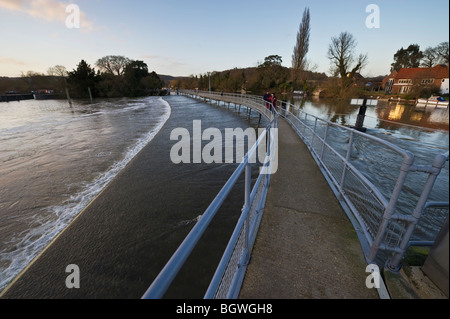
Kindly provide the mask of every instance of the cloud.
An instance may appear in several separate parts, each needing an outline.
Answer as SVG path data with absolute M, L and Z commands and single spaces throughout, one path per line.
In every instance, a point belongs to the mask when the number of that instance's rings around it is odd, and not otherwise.
M 6 9 L 19 11 L 25 6 L 27 1 L 23 0 L 0 0 L 0 7 L 6 8 Z
M 155 59 L 160 58 L 160 56 L 152 55 L 150 55 L 146 54 L 148 55 L 143 55 L 139 58 L 146 59 Z
M 45 20 L 49 22 L 53 22 L 56 21 L 65 23 L 70 13 L 66 13 L 66 9 L 71 3 L 59 1 L 60 0 L 0 0 L 0 8 L 4 8 L 8 10 L 21 12 L 36 18 Z M 85 13 L 80 10 L 80 14 L 81 28 L 87 31 L 91 31 L 93 28 L 93 23 L 88 20 Z
M 25 66 L 26 64 L 25 62 L 17 60 L 13 58 L 5 57 L 0 57 L 0 64 L 6 64 L 20 66 Z

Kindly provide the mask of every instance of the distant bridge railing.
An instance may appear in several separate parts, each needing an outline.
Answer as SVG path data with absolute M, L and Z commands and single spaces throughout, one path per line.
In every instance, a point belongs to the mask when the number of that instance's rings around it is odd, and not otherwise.
M 271 172 L 276 161 L 278 121 L 278 113 L 269 111 L 266 107 L 266 103 L 260 98 L 252 97 L 245 99 L 236 95 L 229 94 L 221 96 L 214 96 L 224 102 L 239 103 L 255 110 L 270 121 L 270 125 L 265 129 L 256 142 L 246 155 L 236 170 L 190 232 L 143 296 L 142 299 L 157 299 L 162 298 L 213 219 L 219 209 L 235 186 L 240 176 L 244 173 L 245 177 L 244 191 L 245 197 L 241 215 L 207 291 L 204 297 L 206 299 L 232 299 L 237 298 L 245 273 L 262 216 L 269 186 Z M 261 147 L 265 149 L 265 157 L 258 177 L 252 189 L 252 167 Z M 206 93 L 200 94 L 192 92 L 182 92 L 194 98 L 205 99 L 210 99 L 214 97 Z

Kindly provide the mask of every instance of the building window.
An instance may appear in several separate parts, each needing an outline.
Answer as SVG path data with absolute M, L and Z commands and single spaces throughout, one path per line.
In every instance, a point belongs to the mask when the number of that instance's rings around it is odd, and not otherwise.
M 406 86 L 403 86 L 400 91 L 401 95 L 402 94 L 408 93 L 410 88 Z
M 410 79 L 401 79 L 397 82 L 400 84 L 412 84 L 412 80 Z
M 434 84 L 435 80 L 433 79 L 422 79 L 421 84 L 425 85 L 430 84 Z

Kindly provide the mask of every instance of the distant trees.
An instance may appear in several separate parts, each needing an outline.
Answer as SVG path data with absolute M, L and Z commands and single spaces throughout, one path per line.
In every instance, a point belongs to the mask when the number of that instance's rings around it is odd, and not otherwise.
M 69 72 L 68 81 L 70 88 L 71 96 L 76 97 L 85 98 L 89 96 L 89 88 L 93 96 L 102 97 L 120 97 L 124 96 L 131 97 L 145 96 L 150 95 L 159 94 L 161 89 L 164 87 L 164 83 L 155 72 L 149 73 L 147 64 L 142 61 L 134 60 L 121 56 L 114 56 L 110 55 L 97 60 L 96 65 L 99 69 L 97 73 L 94 69 L 83 60 L 81 61 L 76 70 Z
M 161 89 L 164 85 L 164 84 L 155 72 L 149 73 L 147 64 L 142 61 L 131 61 L 126 65 L 123 78 L 125 83 L 125 92 L 124 92 L 126 96 L 134 97 L 153 94 L 153 91 Z
M 97 91 L 96 89 L 99 78 L 96 74 L 94 69 L 88 64 L 83 60 L 81 60 L 76 69 L 70 72 L 68 76 L 68 83 L 70 87 L 71 93 L 74 97 L 78 97 L 83 98 L 89 97 L 89 89 L 93 95 L 97 95 Z
M 44 89 L 61 90 L 62 86 L 61 83 L 60 78 L 56 77 L 49 77 L 44 74 L 33 71 L 27 71 L 26 73 L 22 72 L 21 76 L 16 80 L 14 84 L 10 82 L 14 86 L 6 90 L 0 90 L 0 92 L 5 91 L 15 91 L 23 93 L 28 92 Z
M 132 61 L 128 58 L 121 56 L 110 55 L 101 58 L 97 60 L 96 65 L 102 73 L 108 73 L 114 75 L 120 76 L 124 74 L 126 68 Z
M 47 74 L 50 76 L 65 77 L 69 74 L 68 73 L 66 67 L 61 65 L 56 65 L 52 67 L 51 67 L 47 70 Z
M 447 41 L 448 42 L 443 42 L 438 45 L 435 49 L 437 54 L 439 58 L 439 62 L 440 64 L 444 64 L 448 66 L 450 65 L 449 60 L 449 42 Z
M 207 91 L 209 88 L 209 78 L 210 78 L 212 91 L 218 92 L 222 91 L 226 92 L 239 93 L 243 90 L 249 93 L 259 95 L 263 94 L 268 90 L 279 94 L 284 93 L 292 93 L 294 89 L 291 77 L 292 72 L 291 68 L 282 66 L 280 61 L 281 57 L 273 54 L 272 58 L 267 57 L 264 61 L 268 63 L 259 62 L 258 67 L 236 68 L 229 70 L 212 72 L 209 77 L 208 74 L 191 75 L 190 77 L 177 78 L 171 81 L 171 86 L 180 89 L 197 89 Z M 325 81 L 329 78 L 325 73 L 321 73 L 310 71 L 305 71 L 305 76 L 308 80 L 310 88 L 313 88 L 316 83 Z
M 412 44 L 406 49 L 402 48 L 398 50 L 394 56 L 394 63 L 391 64 L 391 71 L 398 71 L 402 68 L 414 68 L 419 67 L 422 60 L 424 56 L 420 50 L 420 46 L 416 44 Z
M 400 70 L 402 68 L 431 67 L 433 67 L 439 64 L 449 65 L 449 42 L 443 42 L 438 45 L 434 47 L 428 47 L 423 51 L 420 50 L 420 46 L 417 44 L 412 44 L 405 49 L 403 47 L 397 51 L 394 57 L 394 63 L 391 64 L 391 72 Z
M 258 66 L 262 68 L 270 67 L 274 67 L 281 66 L 282 62 L 282 57 L 278 55 L 272 55 L 265 57 L 264 62 Z
M 55 81 L 58 83 L 54 86 L 54 90 L 60 93 L 66 89 L 67 85 L 67 80 L 68 72 L 65 66 L 59 65 L 55 65 L 55 66 L 48 68 L 47 73 L 49 77 L 53 77 Z
M 188 88 L 193 89 L 197 88 L 203 90 L 209 90 L 209 84 L 211 84 L 211 91 L 240 92 L 244 89 L 248 89 L 247 86 L 253 84 L 253 71 L 250 79 L 248 78 L 248 74 L 245 70 L 234 68 L 236 69 L 219 72 L 213 72 L 197 75 L 192 75 L 189 77 L 175 80 L 171 83 L 174 87 L 181 88 Z
M 74 70 L 68 72 L 64 66 L 60 65 L 56 65 L 48 68 L 47 75 L 32 71 L 22 72 L 21 78 L 4 78 L 0 77 L 0 93 L 7 92 L 12 92 L 29 93 L 33 91 L 44 90 L 52 91 L 64 99 L 66 96 L 66 88 L 69 88 L 70 98 L 90 98 L 89 92 L 95 97 L 134 97 L 165 94 L 167 92 L 161 89 L 165 86 L 164 81 L 154 72 L 149 73 L 147 64 L 142 61 L 134 60 L 120 56 L 107 56 L 96 61 L 97 70 L 84 60 L 80 61 Z
M 427 49 L 423 51 L 423 56 L 422 61 L 420 65 L 421 66 L 429 68 L 434 66 L 436 63 L 437 60 L 438 62 L 439 57 L 437 53 L 435 48 L 429 47 Z
M 257 69 L 259 77 L 258 81 L 253 88 L 260 91 L 270 90 L 274 88 L 278 88 L 282 84 L 288 81 L 290 73 L 288 69 L 282 66 L 282 57 L 278 55 L 270 55 L 265 58 L 264 63 L 259 64 Z

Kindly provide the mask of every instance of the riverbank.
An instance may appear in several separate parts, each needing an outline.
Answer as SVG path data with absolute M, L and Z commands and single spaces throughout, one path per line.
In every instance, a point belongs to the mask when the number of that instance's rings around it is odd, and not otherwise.
M 29 100 L 34 99 L 34 98 L 33 94 L 29 93 L 31 94 L 16 94 L 0 95 L 0 102 L 9 102 L 16 101 Z

